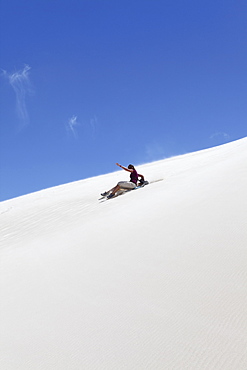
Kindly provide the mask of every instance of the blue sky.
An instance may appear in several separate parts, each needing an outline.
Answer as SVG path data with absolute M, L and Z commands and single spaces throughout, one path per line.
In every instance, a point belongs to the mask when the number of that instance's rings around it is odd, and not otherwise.
M 0 0 L 0 74 L 1 129 L 0 144 L 0 201 L 46 188 L 118 170 L 115 161 L 125 165 L 132 163 L 136 165 L 218 145 L 247 136 L 246 120 L 247 114 L 247 2 L 241 0 L 37 0 Z

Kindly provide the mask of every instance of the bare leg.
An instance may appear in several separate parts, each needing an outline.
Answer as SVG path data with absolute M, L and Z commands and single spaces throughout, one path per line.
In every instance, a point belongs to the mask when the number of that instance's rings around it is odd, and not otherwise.
M 114 196 L 116 192 L 121 188 L 119 187 L 121 186 L 117 185 L 116 186 L 109 190 L 101 194 L 103 196 L 105 196 L 111 194 L 111 196 Z
M 120 186 L 118 185 L 117 185 L 109 191 L 109 193 L 110 191 L 112 195 L 115 195 L 116 192 L 120 190 Z

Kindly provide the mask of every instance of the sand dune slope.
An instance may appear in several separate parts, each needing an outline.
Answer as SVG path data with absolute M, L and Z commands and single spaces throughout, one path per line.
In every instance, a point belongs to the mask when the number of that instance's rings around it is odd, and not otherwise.
M 100 192 L 110 188 L 118 181 L 127 179 L 129 175 L 122 171 L 49 189 L 0 203 L 1 232 L 0 267 L 1 300 L 0 313 L 0 368 L 6 370 L 29 370 L 134 369 L 247 370 L 247 283 L 247 138 L 221 146 L 144 165 L 137 169 L 152 183 L 142 189 L 132 191 L 111 200 L 100 199 Z

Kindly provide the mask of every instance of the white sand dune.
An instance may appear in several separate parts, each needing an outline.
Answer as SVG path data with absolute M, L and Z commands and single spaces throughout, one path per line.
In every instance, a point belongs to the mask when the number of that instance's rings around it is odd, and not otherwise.
M 101 201 L 99 193 L 113 186 L 117 181 L 128 179 L 128 173 L 121 171 L 45 190 L 0 203 L 1 231 L 1 261 L 0 368 L 4 370 L 23 370 L 140 369 L 247 370 L 247 364 L 247 187 L 247 138 L 225 145 L 144 165 L 137 168 L 150 181 L 160 180 L 141 189 L 132 191 L 111 200 Z

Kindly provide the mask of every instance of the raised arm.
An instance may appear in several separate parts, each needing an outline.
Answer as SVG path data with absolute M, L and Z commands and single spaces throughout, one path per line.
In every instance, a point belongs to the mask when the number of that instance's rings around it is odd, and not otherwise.
M 131 172 L 133 172 L 133 169 L 128 169 L 128 168 L 123 166 L 118 163 L 115 164 L 126 171 Z

